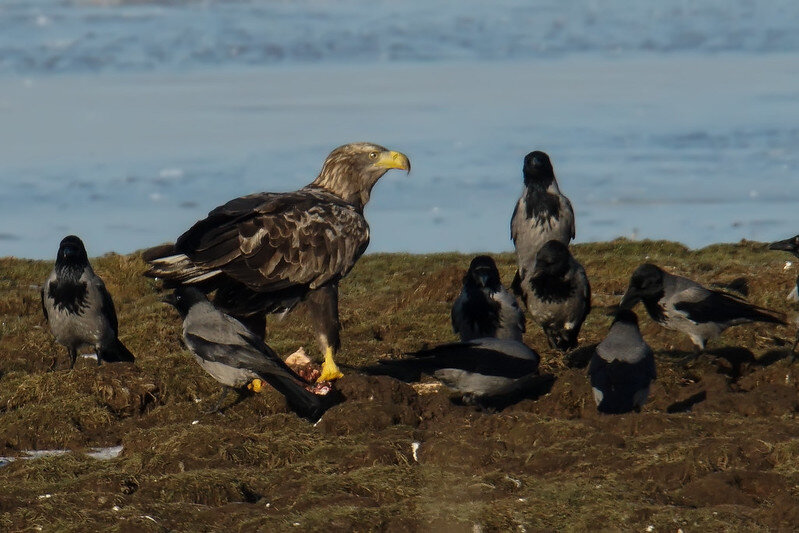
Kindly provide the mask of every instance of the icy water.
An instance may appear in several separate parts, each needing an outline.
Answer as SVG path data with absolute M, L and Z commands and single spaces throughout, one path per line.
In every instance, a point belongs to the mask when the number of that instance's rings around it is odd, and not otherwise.
M 408 153 L 414 166 L 410 176 L 390 171 L 375 190 L 366 214 L 372 227 L 371 251 L 509 251 L 508 222 L 521 188 L 521 160 L 528 151 L 539 148 L 550 153 L 563 191 L 573 200 L 579 242 L 625 237 L 673 239 L 694 247 L 722 241 L 780 239 L 798 232 L 799 184 L 799 3 L 792 1 L 621 2 L 417 1 L 106 2 L 6 0 L 0 2 L 0 255 L 52 258 L 61 237 L 70 232 L 83 236 L 92 256 L 111 251 L 123 253 L 172 239 L 211 208 L 235 196 L 257 191 L 295 189 L 312 180 L 328 150 L 347 141 L 368 140 Z

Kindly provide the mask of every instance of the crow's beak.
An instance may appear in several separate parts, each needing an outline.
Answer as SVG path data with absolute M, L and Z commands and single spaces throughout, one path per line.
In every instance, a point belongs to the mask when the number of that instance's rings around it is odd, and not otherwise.
M 632 309 L 640 300 L 640 296 L 635 294 L 628 288 L 627 292 L 626 292 L 618 306 L 619 309 Z
M 177 300 L 174 294 L 175 293 L 169 293 L 167 294 L 161 298 L 161 302 L 174 306 L 178 305 L 177 304 Z

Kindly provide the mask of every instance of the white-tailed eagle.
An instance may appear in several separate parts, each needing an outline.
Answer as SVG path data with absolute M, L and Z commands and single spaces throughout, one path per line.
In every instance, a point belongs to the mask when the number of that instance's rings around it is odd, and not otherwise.
M 234 199 L 210 212 L 206 218 L 197 222 L 173 244 L 159 246 L 145 251 L 143 258 L 149 265 L 146 276 L 162 279 L 167 287 L 186 285 L 194 286 L 206 293 L 215 291 L 214 302 L 217 307 L 237 318 L 260 337 L 264 335 L 266 314 L 288 311 L 301 301 L 306 301 L 324 359 L 321 381 L 342 377 L 333 359 L 340 346 L 338 307 L 338 281 L 348 274 L 369 243 L 369 227 L 363 213 L 374 184 L 390 169 L 410 170 L 410 161 L 404 154 L 370 143 L 352 143 L 337 148 L 328 155 L 318 176 L 312 183 L 296 191 L 284 193 L 258 193 Z

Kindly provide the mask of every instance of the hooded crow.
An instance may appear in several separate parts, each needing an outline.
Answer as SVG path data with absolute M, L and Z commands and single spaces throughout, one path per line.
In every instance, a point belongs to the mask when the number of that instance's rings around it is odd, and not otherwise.
M 95 274 L 88 260 L 87 253 L 83 243 L 77 236 L 71 235 L 64 238 L 60 243 L 54 268 L 41 289 L 41 298 L 43 313 L 56 340 L 67 348 L 70 356 L 70 368 L 74 367 L 78 350 L 85 345 L 96 350 L 98 365 L 104 362 L 134 362 L 134 357 L 118 338 L 118 323 L 113 301 L 101 278 Z
M 568 198 L 560 192 L 551 162 L 547 154 L 540 151 L 533 151 L 525 157 L 523 167 L 524 189 L 514 209 L 511 221 L 511 235 L 516 251 L 519 270 L 532 265 L 539 250 L 549 241 L 553 239 L 567 245 L 575 236 L 575 219 L 572 206 Z
M 639 330 L 637 317 L 633 311 L 622 309 L 617 314 L 605 339 L 598 344 L 588 366 L 588 371 L 598 411 L 613 414 L 627 413 L 633 410 L 638 412 L 647 401 L 650 385 L 656 378 L 655 362 L 652 350 L 644 341 Z
M 520 295 L 523 303 L 535 321 L 541 325 L 551 346 L 561 351 L 567 351 L 577 346 L 580 329 L 591 308 L 591 290 L 584 268 L 574 258 L 565 244 L 556 240 L 549 240 L 537 253 L 533 265 L 521 266 L 514 281 L 513 290 Z
M 789 252 L 799 259 L 799 234 L 794 237 L 780 241 L 773 242 L 769 245 L 769 249 L 776 250 L 781 250 Z M 788 294 L 787 299 L 794 302 L 799 302 L 799 276 L 797 276 L 795 284 L 790 293 Z M 797 330 L 795 341 L 792 350 L 792 362 L 797 358 L 796 351 L 799 344 L 799 330 Z
M 308 383 L 292 371 L 275 353 L 272 349 L 237 320 L 217 310 L 199 290 L 189 287 L 180 287 L 164 298 L 165 302 L 175 306 L 183 320 L 183 338 L 186 345 L 193 353 L 198 364 L 224 387 L 222 396 L 212 411 L 216 413 L 230 388 L 242 393 L 249 387 L 257 392 L 260 388 L 260 381 L 266 382 L 285 396 L 289 405 L 297 414 L 310 420 L 317 420 L 328 406 L 326 400 L 330 399 L 307 390 Z
M 780 241 L 776 241 L 769 244 L 769 249 L 786 251 L 792 254 L 799 259 L 799 235 L 794 237 Z M 799 302 L 799 275 L 796 280 L 796 283 L 792 290 L 788 295 L 787 299 L 792 301 Z M 798 335 L 797 339 L 799 339 Z
M 666 328 L 683 332 L 690 337 L 698 352 L 703 351 L 708 340 L 717 337 L 726 329 L 731 326 L 753 322 L 762 322 L 778 324 L 785 324 L 780 314 L 774 311 L 753 305 L 743 299 L 730 294 L 708 289 L 687 278 L 670 274 L 653 264 L 646 263 L 639 266 L 632 275 L 626 292 L 619 306 L 623 309 L 630 309 L 641 300 L 651 318 Z
M 501 284 L 499 273 L 494 261 L 490 256 L 482 255 L 473 259 L 463 280 L 463 288 L 454 303 L 451 312 L 453 331 L 459 335 L 461 342 L 483 337 L 492 337 L 502 339 L 522 340 L 522 335 L 525 330 L 525 317 L 518 305 L 516 298 Z
M 167 287 L 193 286 L 207 294 L 215 291 L 213 304 L 241 321 L 259 337 L 264 338 L 266 314 L 290 312 L 299 302 L 305 302 L 324 360 L 320 381 L 335 379 L 342 376 L 333 358 L 340 345 L 340 328 L 338 301 L 338 284 L 350 271 L 369 245 L 370 231 L 363 212 L 375 184 L 390 169 L 411 170 L 410 162 L 404 154 L 370 143 L 352 143 L 335 148 L 325 159 L 319 174 L 313 182 L 296 191 L 281 193 L 264 192 L 236 198 L 216 208 L 180 236 L 174 245 L 162 245 L 145 251 L 142 258 L 150 265 L 145 275 L 163 280 Z
M 420 373 L 430 374 L 463 396 L 464 401 L 468 403 L 477 403 L 520 395 L 539 384 L 538 368 L 540 359 L 538 354 L 522 343 L 514 340 L 504 340 L 493 338 L 482 338 L 464 342 L 451 343 L 407 354 L 409 358 L 398 360 L 390 360 L 380 361 L 379 367 L 369 372 L 393 375 L 402 379 L 418 380 Z

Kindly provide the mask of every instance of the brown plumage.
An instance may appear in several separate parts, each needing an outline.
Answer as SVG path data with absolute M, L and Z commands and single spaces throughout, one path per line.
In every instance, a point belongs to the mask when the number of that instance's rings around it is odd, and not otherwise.
M 163 245 L 146 251 L 143 256 L 150 266 L 145 275 L 162 279 L 167 286 L 192 285 L 207 293 L 216 290 L 214 303 L 224 311 L 238 318 L 259 335 L 263 336 L 266 313 L 289 311 L 301 300 L 307 300 L 322 351 L 332 364 L 332 353 L 340 347 L 337 293 L 338 281 L 350 271 L 369 244 L 369 227 L 363 215 L 363 209 L 375 184 L 387 170 L 394 168 L 410 171 L 410 163 L 406 155 L 369 143 L 354 143 L 335 148 L 326 159 L 318 176 L 312 183 L 297 191 L 285 193 L 259 193 L 237 198 L 215 209 L 180 236 L 174 245 Z

